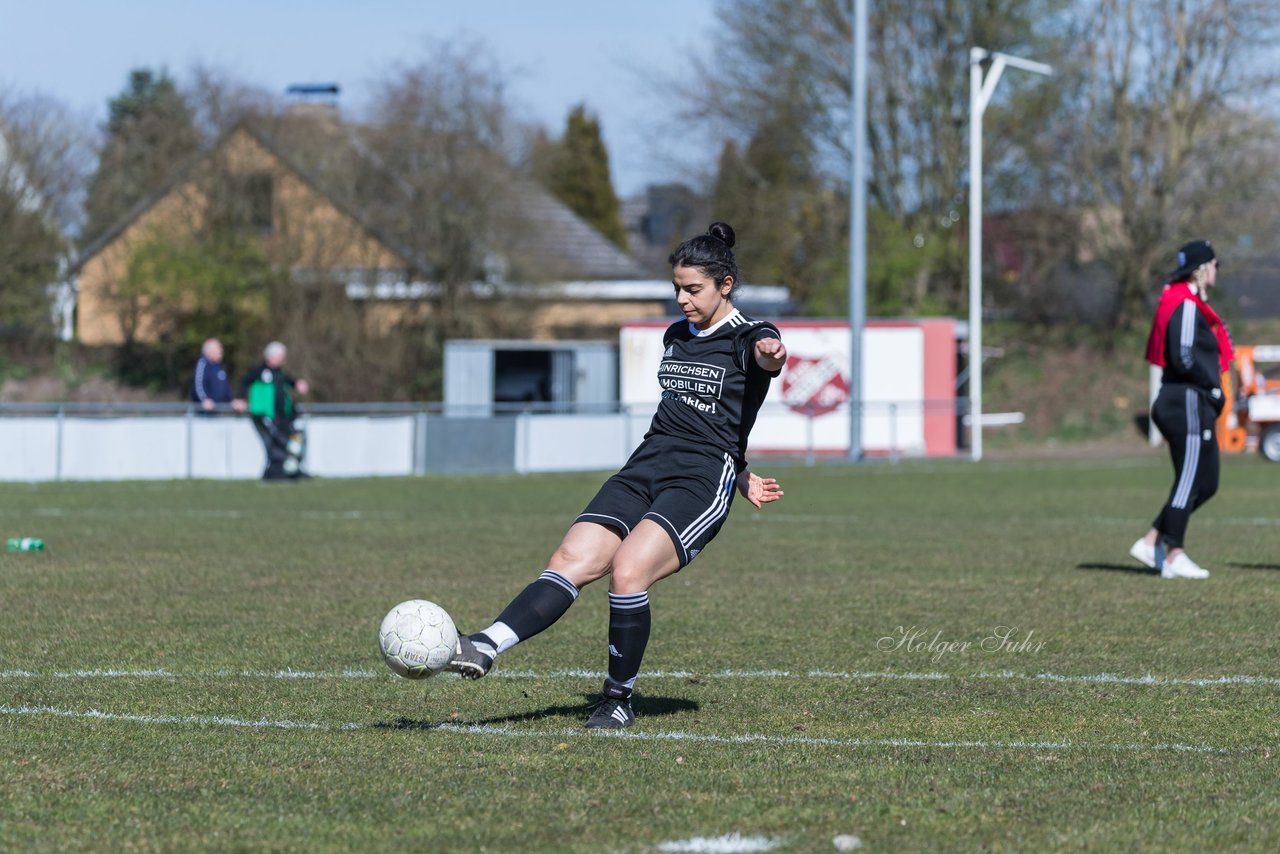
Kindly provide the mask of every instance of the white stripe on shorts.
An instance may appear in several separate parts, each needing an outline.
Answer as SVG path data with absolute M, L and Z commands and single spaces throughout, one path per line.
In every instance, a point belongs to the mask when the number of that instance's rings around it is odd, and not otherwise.
M 686 550 L 709 528 L 728 513 L 729 497 L 736 474 L 732 458 L 726 453 L 724 457 L 725 461 L 719 488 L 710 506 L 681 533 L 679 539 Z

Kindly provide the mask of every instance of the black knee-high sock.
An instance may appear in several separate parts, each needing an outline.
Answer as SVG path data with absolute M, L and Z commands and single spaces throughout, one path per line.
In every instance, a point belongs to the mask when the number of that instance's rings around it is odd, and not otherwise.
M 498 617 L 496 621 L 509 627 L 519 641 L 526 640 L 549 627 L 565 614 L 578 596 L 578 589 L 563 576 L 551 570 L 546 570 L 511 601 Z
M 609 681 L 630 691 L 635 683 L 650 634 L 651 616 L 647 592 L 626 595 L 609 593 L 610 617 L 608 638 L 609 642 Z

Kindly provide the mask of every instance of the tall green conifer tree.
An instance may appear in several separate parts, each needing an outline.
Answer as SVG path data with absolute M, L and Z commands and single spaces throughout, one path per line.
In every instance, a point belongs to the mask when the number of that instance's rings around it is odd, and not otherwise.
M 196 153 L 199 147 L 199 135 L 194 125 L 192 113 L 172 79 L 165 72 L 155 73 L 147 68 L 131 71 L 126 89 L 109 102 L 109 116 L 97 171 L 90 180 L 86 205 L 85 239 L 92 240 L 113 225 L 140 201 L 164 186 L 170 181 L 179 167 Z
M 534 167 L 536 176 L 551 192 L 571 209 L 621 248 L 626 248 L 626 238 L 621 216 L 621 205 L 611 183 L 608 153 L 602 139 L 598 120 L 587 112 L 585 105 L 579 105 L 570 112 L 563 137 L 555 142 L 543 136 L 535 142 Z

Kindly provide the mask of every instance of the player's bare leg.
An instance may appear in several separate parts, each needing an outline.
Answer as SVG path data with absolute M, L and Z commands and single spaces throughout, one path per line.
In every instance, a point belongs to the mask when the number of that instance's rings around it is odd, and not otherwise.
M 623 542 L 621 534 L 613 528 L 590 522 L 576 522 L 569 530 L 551 558 L 545 571 L 512 600 L 492 624 L 481 632 L 459 637 L 458 647 L 448 667 L 465 678 L 478 679 L 487 674 L 498 654 L 548 628 L 566 612 L 585 585 L 607 574 L 613 556 Z

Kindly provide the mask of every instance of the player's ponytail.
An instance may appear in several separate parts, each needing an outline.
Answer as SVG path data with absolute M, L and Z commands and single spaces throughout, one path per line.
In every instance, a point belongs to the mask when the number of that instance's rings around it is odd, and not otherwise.
M 673 268 L 680 266 L 698 269 L 711 278 L 717 287 L 722 286 L 726 278 L 733 277 L 733 287 L 728 296 L 731 301 L 739 288 L 739 272 L 732 248 L 736 242 L 736 235 L 732 226 L 724 222 L 715 222 L 708 229 L 707 233 L 690 238 L 679 245 L 669 257 L 669 262 Z

